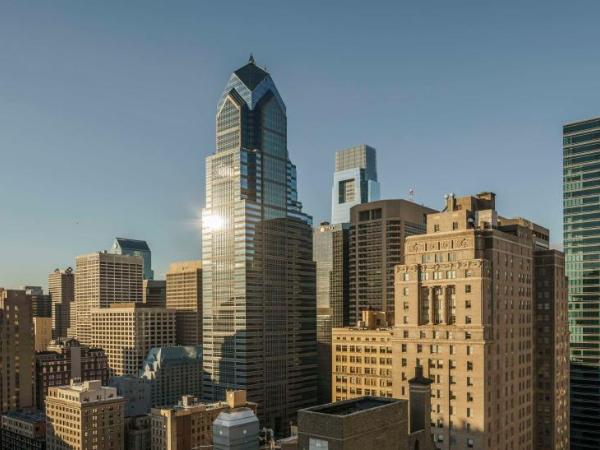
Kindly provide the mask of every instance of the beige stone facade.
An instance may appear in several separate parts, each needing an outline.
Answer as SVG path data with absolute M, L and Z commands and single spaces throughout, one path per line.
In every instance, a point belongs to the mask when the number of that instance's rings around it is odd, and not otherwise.
M 255 413 L 257 404 L 246 401 L 245 391 L 227 391 L 227 402 L 203 403 L 191 396 L 184 396 L 178 405 L 166 408 L 152 408 L 151 413 L 151 450 L 191 450 L 203 448 L 212 448 L 212 424 L 221 412 L 235 408 L 244 407 L 251 408 Z
M 45 351 L 48 345 L 52 339 L 52 317 L 33 317 L 34 337 L 34 347 L 36 352 Z
M 484 193 L 474 197 L 457 198 L 448 195 L 445 211 L 427 216 L 427 235 L 407 237 L 405 249 L 405 264 L 396 267 L 396 317 L 393 341 L 394 375 L 393 393 L 396 398 L 408 398 L 408 384 L 406 380 L 418 365 L 423 367 L 425 376 L 432 380 L 432 433 L 439 449 L 510 449 L 529 450 L 534 448 L 534 335 L 533 330 L 535 261 L 534 256 L 544 233 L 527 221 L 501 219 L 496 214 L 494 193 Z
M 105 352 L 107 357 L 111 375 L 138 375 L 145 357 L 151 348 L 175 345 L 175 311 L 162 308 L 149 307 L 141 303 L 116 303 L 107 308 L 98 308 L 91 310 L 91 342 L 94 347 L 102 348 Z
M 69 385 L 60 387 L 50 387 L 46 399 L 47 433 L 47 450 L 63 450 L 67 448 L 71 450 L 124 450 L 124 411 L 125 399 L 117 395 L 117 389 L 110 387 L 102 387 L 100 381 L 87 381 L 82 383 L 73 382 Z
M 176 311 L 177 329 L 177 345 L 202 345 L 202 261 L 186 261 L 171 264 L 166 275 L 166 303 L 167 307 Z
M 332 401 L 339 401 L 367 396 L 392 397 L 392 328 L 387 325 L 385 314 L 372 311 L 362 311 L 363 320 L 358 322 L 357 327 L 332 329 Z
M 24 290 L 6 290 L 0 287 L 0 414 L 11 410 L 33 406 L 34 339 L 33 332 L 31 303 Z
M 91 310 L 95 308 L 106 308 L 115 303 L 142 302 L 142 271 L 143 263 L 141 257 L 114 254 L 103 252 L 98 252 L 80 256 L 76 260 L 75 289 L 75 301 L 76 315 L 75 320 L 71 322 L 71 328 L 75 327 L 75 333 L 78 340 L 83 344 L 90 345 L 91 341 L 92 319 Z

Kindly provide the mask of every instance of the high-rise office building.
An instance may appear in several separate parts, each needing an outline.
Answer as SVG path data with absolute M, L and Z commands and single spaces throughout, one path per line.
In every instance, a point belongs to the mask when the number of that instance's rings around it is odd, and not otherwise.
M 35 317 L 51 317 L 52 311 L 52 305 L 50 296 L 44 294 L 42 287 L 38 286 L 24 286 L 20 289 L 24 290 L 30 301 L 32 305 L 32 315 Z
M 98 252 L 80 256 L 76 260 L 75 289 L 75 306 L 76 310 L 75 325 L 77 339 L 83 344 L 89 345 L 91 341 L 92 320 L 91 310 L 95 308 L 106 308 L 115 303 L 122 303 L 141 302 L 143 298 L 142 291 L 142 259 L 138 256 L 121 255 L 104 252 Z
M 404 242 L 408 236 L 424 233 L 426 229 L 426 215 L 435 210 L 404 200 L 382 200 L 354 206 L 351 210 L 351 222 L 349 252 L 349 324 L 354 325 L 361 319 L 361 310 L 370 309 L 385 312 L 389 321 L 393 323 L 394 313 L 394 274 L 395 266 L 404 262 Z
M 166 307 L 166 280 L 149 280 L 145 279 L 143 282 L 142 298 L 142 302 L 148 306 L 164 308 Z
M 269 74 L 252 60 L 232 74 L 218 103 L 216 153 L 206 158 L 206 207 L 203 211 L 203 363 L 206 376 L 202 395 L 208 402 L 223 398 L 227 388 L 247 390 L 248 398 L 259 403 L 258 414 L 264 424 L 279 433 L 286 429 L 297 410 L 315 403 L 317 390 L 315 270 L 312 258 L 312 237 L 311 218 L 303 212 L 296 192 L 296 170 L 288 156 L 286 107 Z
M 26 295 L 42 295 L 43 293 L 43 289 L 41 286 L 25 285 L 27 286 L 23 286 L 19 289 L 25 291 Z
M 45 407 L 45 398 L 50 387 L 68 385 L 72 379 L 83 381 L 100 380 L 104 385 L 108 380 L 109 376 L 108 361 L 104 350 L 81 345 L 77 340 L 70 338 L 53 339 L 45 351 L 37 353 L 35 357 L 35 381 L 36 407 L 42 411 Z
M 87 381 L 82 383 L 73 381 L 70 385 L 50 388 L 46 399 L 47 435 L 47 450 L 124 450 L 124 411 L 125 399 L 118 396 L 116 388 L 102 386 L 100 381 Z
M 535 419 L 534 424 L 534 449 L 569 450 L 569 346 L 567 280 L 565 276 L 564 255 L 556 250 L 537 250 L 534 255 L 535 278 L 534 283 L 534 382 Z
M 151 264 L 151 251 L 146 241 L 142 240 L 116 237 L 110 251 L 110 253 L 122 255 L 137 256 L 141 257 L 143 261 L 143 278 L 146 280 L 152 280 L 154 276 Z
M 170 346 L 175 344 L 175 311 L 162 308 L 149 307 L 141 303 L 132 303 L 128 304 L 113 304 L 108 308 L 99 308 L 91 310 L 92 314 L 92 324 L 91 341 L 93 346 L 104 349 L 107 356 L 111 375 L 138 375 L 145 357 L 151 348 L 155 347 Z
M 166 303 L 167 307 L 176 311 L 177 333 L 177 345 L 193 346 L 202 344 L 202 261 L 186 261 L 171 264 L 166 275 Z
M 332 331 L 331 380 L 332 389 L 330 401 L 340 401 L 365 396 L 392 397 L 392 328 L 388 324 L 385 313 L 366 310 L 362 312 L 362 318 L 355 327 L 334 328 Z
M 69 267 L 63 271 L 57 268 L 54 272 L 50 273 L 48 277 L 48 289 L 52 304 L 52 326 L 54 339 L 67 337 L 67 331 L 70 325 L 71 315 L 71 310 L 75 296 L 75 278 L 72 268 Z
M 494 193 L 483 193 L 473 197 L 447 197 L 445 211 L 427 215 L 427 234 L 406 238 L 405 264 L 396 267 L 396 317 L 393 338 L 393 395 L 398 398 L 408 398 L 407 377 L 419 366 L 432 382 L 433 403 L 430 417 L 436 442 L 439 449 L 464 448 L 491 449 L 505 448 L 534 449 L 536 395 L 555 397 L 554 405 L 562 410 L 552 412 L 558 420 L 558 442 L 565 442 L 566 392 L 564 382 L 558 391 L 548 377 L 538 379 L 536 372 L 556 366 L 555 358 L 566 345 L 566 334 L 557 330 L 556 341 L 547 343 L 551 350 L 544 357 L 551 359 L 546 365 L 542 357 L 535 359 L 536 327 L 544 327 L 542 309 L 533 310 L 551 299 L 544 294 L 554 282 L 553 289 L 560 290 L 561 264 L 553 264 L 554 275 L 545 274 L 540 265 L 547 253 L 548 231 L 524 219 L 503 219 L 496 214 Z M 560 304 L 561 295 L 559 291 L 553 300 Z M 564 317 L 558 328 L 565 326 Z M 565 381 L 559 373 L 556 379 Z
M 172 346 L 152 348 L 145 359 L 139 376 L 146 380 L 150 387 L 150 400 L 153 407 L 176 404 L 182 395 L 190 395 L 200 398 L 202 394 L 202 346 Z
M 380 187 L 377 180 L 376 157 L 376 150 L 368 145 L 359 145 L 336 152 L 335 165 L 332 193 L 332 204 L 331 223 L 338 224 L 350 222 L 350 210 L 354 205 L 380 200 Z
M 600 230 L 598 226 L 600 210 L 600 179 L 597 175 L 600 167 L 600 117 L 567 124 L 563 128 L 564 246 L 569 295 L 570 353 L 571 367 L 570 379 L 571 399 L 571 445 L 573 450 L 596 449 L 600 447 L 600 281 L 597 268 L 600 263 Z
M 24 290 L 6 290 L 0 287 L 0 413 L 15 409 L 26 408 L 33 406 L 33 398 L 34 342 L 31 303 Z
M 318 365 L 319 378 L 318 395 L 319 404 L 331 401 L 331 378 L 325 375 L 331 373 L 331 360 L 332 328 L 342 327 L 348 324 L 348 248 L 349 228 L 348 224 L 339 224 L 331 225 L 326 222 L 315 228 L 313 234 L 313 257 L 316 264 L 317 331 Z

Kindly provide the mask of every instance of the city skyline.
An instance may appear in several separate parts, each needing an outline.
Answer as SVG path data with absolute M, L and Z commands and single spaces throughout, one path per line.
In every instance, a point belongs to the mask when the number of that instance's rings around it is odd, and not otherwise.
M 240 42 L 238 30 L 231 37 L 219 36 L 207 17 L 225 14 L 222 5 L 200 6 L 185 3 L 177 10 L 164 5 L 147 6 L 143 11 L 125 4 L 115 16 L 97 5 L 60 8 L 2 3 L 0 7 L 0 49 L 6 56 L 6 70 L 0 78 L 0 96 L 8 107 L 0 109 L 0 157 L 5 170 L 0 180 L 0 203 L 6 212 L 0 220 L 0 247 L 6 257 L 0 261 L 0 285 L 15 288 L 25 284 L 46 285 L 46 275 L 58 267 L 74 266 L 74 256 L 108 248 L 114 235 L 147 240 L 153 251 L 156 278 L 164 278 L 169 262 L 200 258 L 200 232 L 193 226 L 203 205 L 203 159 L 213 150 L 215 93 L 221 88 L 221 76 L 242 64 L 251 52 L 276 75 L 293 115 L 288 142 L 299 171 L 299 194 L 316 224 L 329 217 L 330 178 L 337 149 L 368 142 L 378 149 L 381 199 L 408 198 L 408 190 L 414 188 L 416 202 L 435 206 L 444 192 L 466 193 L 492 189 L 502 199 L 501 209 L 511 216 L 525 215 L 549 226 L 557 243 L 562 235 L 560 165 L 562 124 L 596 116 L 600 89 L 591 45 L 572 50 L 575 42 L 593 42 L 598 32 L 591 26 L 593 4 L 589 14 L 572 17 L 567 6 L 547 5 L 544 11 L 522 7 L 514 18 L 509 9 L 482 5 L 468 10 L 443 4 L 433 13 L 419 6 L 372 8 L 354 3 L 348 11 L 324 4 L 315 16 L 301 8 L 272 4 L 275 33 L 297 34 L 284 49 L 266 29 Z M 476 172 L 477 167 L 489 163 L 515 180 L 510 187 L 501 186 L 501 179 Z M 241 4 L 241 14 L 231 20 L 256 19 L 260 12 Z M 443 174 L 448 166 L 461 180 L 460 185 L 449 185 Z M 526 205 L 521 198 L 534 196 L 546 199 L 535 206 Z M 369 35 L 347 31 L 360 25 L 372 25 Z M 324 107 L 336 100 L 340 113 Z M 341 20 L 327 29 L 333 13 Z M 578 65 L 582 70 L 571 72 L 570 64 Z M 87 33 L 81 23 L 87 24 L 94 33 Z M 39 228 L 41 214 L 44 218 L 44 231 Z
M 573 14 L 570 7 L 550 2 L 543 8 L 469 4 L 403 5 L 396 2 L 299 5 L 274 2 L 206 5 L 188 0 L 175 3 L 64 3 L 36 8 L 0 0 L 0 52 L 6 65 L 0 72 L 0 375 L 0 448 L 8 450 L 193 450 L 199 446 L 225 450 L 356 450 L 579 450 L 600 448 L 600 77 L 592 43 L 599 35 L 590 14 Z

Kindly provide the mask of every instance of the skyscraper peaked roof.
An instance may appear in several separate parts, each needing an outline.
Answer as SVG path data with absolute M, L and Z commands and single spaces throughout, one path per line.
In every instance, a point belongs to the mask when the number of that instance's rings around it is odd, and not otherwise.
M 150 249 L 146 241 L 134 239 L 117 237 L 116 241 L 120 247 L 133 250 L 150 251 Z
M 240 97 L 250 110 L 253 110 L 259 101 L 269 92 L 273 94 L 277 100 L 282 110 L 285 111 L 285 105 L 269 73 L 266 69 L 261 68 L 256 64 L 253 56 L 251 55 L 248 63 L 232 73 L 220 98 L 217 105 L 217 113 L 221 109 L 227 97 L 231 95 L 233 90 Z
M 237 77 L 252 91 L 268 76 L 268 72 L 262 69 L 255 64 L 253 56 L 251 55 L 249 62 L 245 65 L 234 72 Z

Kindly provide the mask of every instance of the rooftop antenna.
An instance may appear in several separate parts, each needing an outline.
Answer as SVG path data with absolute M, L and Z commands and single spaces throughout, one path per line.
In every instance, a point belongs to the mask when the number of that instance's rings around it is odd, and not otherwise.
M 252 53 L 251 52 L 249 59 L 249 63 L 250 63 L 254 64 L 255 62 L 255 60 Z
M 408 194 L 409 192 L 409 197 L 412 202 L 414 202 L 415 192 L 414 188 L 410 188 Z

